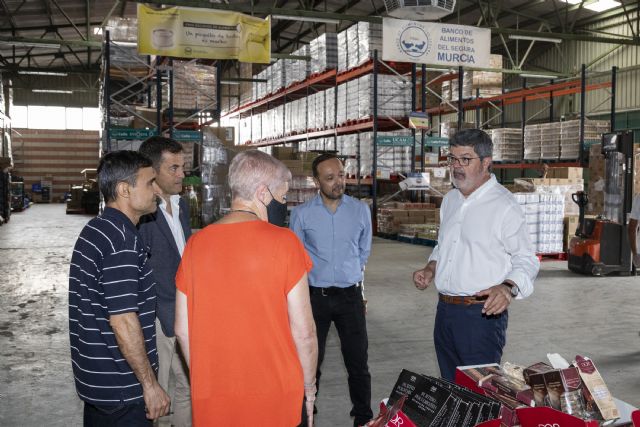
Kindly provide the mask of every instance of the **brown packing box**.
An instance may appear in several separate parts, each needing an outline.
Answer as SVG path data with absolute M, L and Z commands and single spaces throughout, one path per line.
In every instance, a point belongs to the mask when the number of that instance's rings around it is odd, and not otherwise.
M 273 147 L 272 150 L 272 156 L 280 160 L 294 160 L 295 149 L 291 147 Z
M 235 146 L 235 127 L 210 127 L 209 129 L 216 135 L 225 146 Z
M 535 401 L 533 396 L 533 392 L 529 386 L 510 379 L 506 377 L 497 375 L 492 378 L 492 383 L 496 388 L 498 394 L 507 396 L 520 402 L 528 406 L 535 406 Z
M 152 128 L 156 127 L 157 119 L 157 109 L 153 108 L 149 108 L 140 106 L 135 106 L 135 111 L 137 115 L 134 116 L 132 127 L 137 129 Z M 144 119 L 140 118 L 141 115 Z M 145 121 L 148 120 L 149 122 Z
M 392 208 L 381 208 L 378 210 L 381 215 L 391 215 L 394 217 L 407 217 L 407 211 L 402 209 Z
M 574 179 L 583 179 L 583 168 L 577 167 L 550 167 L 547 171 L 546 178 Z
M 548 371 L 543 374 L 547 390 L 547 401 L 548 405 L 557 410 L 562 410 L 560 401 L 563 394 L 581 389 L 582 382 L 581 381 L 580 376 L 576 368 L 570 367 L 571 368 Z
M 530 366 L 524 369 L 523 374 L 526 384 L 530 386 L 533 392 L 535 402 L 536 406 L 545 406 L 545 398 L 547 394 L 546 385 L 544 381 L 544 373 L 553 369 L 550 365 L 542 362 Z
M 564 231 L 563 235 L 564 251 L 568 250 L 568 245 L 571 238 L 575 236 L 576 230 L 579 224 L 579 216 L 575 215 L 570 216 L 564 216 L 564 225 L 563 229 Z
M 590 359 L 577 355 L 575 359 L 579 374 L 586 389 L 585 398 L 587 405 L 595 403 L 603 419 L 608 420 L 619 418 L 620 415 L 614 400 L 600 373 Z

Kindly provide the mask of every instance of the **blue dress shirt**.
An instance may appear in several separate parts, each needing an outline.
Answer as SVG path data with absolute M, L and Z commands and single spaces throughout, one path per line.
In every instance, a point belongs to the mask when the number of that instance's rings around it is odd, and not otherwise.
M 317 196 L 303 204 L 294 208 L 291 213 L 290 227 L 300 239 L 313 261 L 313 268 L 309 275 L 309 285 L 317 287 L 348 287 L 362 281 L 364 267 L 370 254 L 372 237 L 372 230 L 370 209 L 366 204 L 349 196 L 344 195 L 334 214 L 324 205 L 320 193 Z

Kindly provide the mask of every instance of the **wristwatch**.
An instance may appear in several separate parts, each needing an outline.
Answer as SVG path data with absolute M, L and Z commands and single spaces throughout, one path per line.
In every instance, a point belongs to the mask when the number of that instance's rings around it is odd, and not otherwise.
M 510 288 L 510 292 L 511 294 L 514 298 L 518 296 L 519 290 L 517 286 L 508 282 L 504 282 L 501 284 L 505 285 Z

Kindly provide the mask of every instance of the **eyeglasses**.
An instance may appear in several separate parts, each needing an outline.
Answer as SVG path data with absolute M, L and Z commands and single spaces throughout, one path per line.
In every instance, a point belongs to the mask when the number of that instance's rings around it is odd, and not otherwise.
M 458 158 L 454 156 L 450 155 L 448 156 L 447 157 L 447 161 L 448 165 L 453 165 L 457 164 L 464 167 L 469 166 L 471 160 L 476 159 L 482 159 L 482 157 L 464 157 Z

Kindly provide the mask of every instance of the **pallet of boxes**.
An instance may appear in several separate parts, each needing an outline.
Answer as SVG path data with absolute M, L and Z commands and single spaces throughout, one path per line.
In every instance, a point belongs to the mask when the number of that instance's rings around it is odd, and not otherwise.
M 400 240 L 413 242 L 415 238 L 435 241 L 437 238 L 437 233 L 439 225 L 439 209 L 434 204 L 430 203 L 388 202 L 382 204 L 378 210 L 378 233 L 383 237 L 396 237 Z
M 538 254 L 560 254 L 566 252 L 568 242 L 575 233 L 577 226 L 578 206 L 572 201 L 572 194 L 584 190 L 583 168 L 573 167 L 549 167 L 543 178 L 536 178 L 514 179 L 515 197 L 525 212 L 529 234 Z

